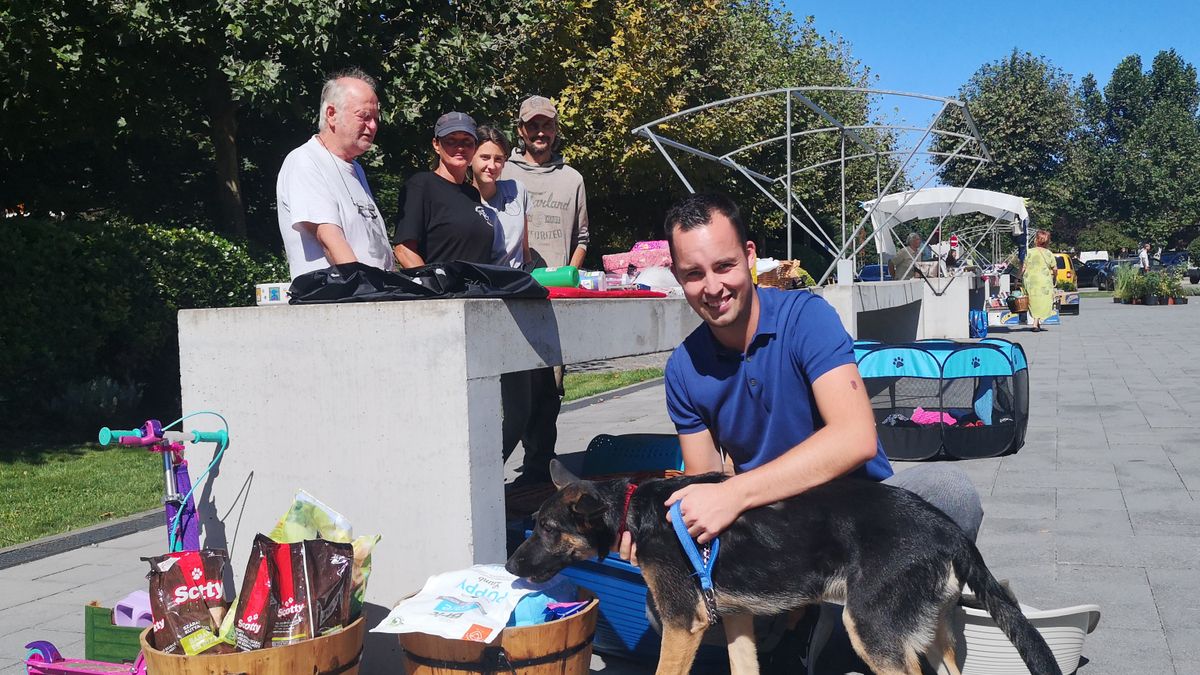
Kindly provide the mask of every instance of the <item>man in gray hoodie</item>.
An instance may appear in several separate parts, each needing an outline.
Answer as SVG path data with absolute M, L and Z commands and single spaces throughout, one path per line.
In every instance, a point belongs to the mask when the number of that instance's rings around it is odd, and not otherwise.
M 527 210 L 528 241 L 534 260 L 545 260 L 537 266 L 582 266 L 588 244 L 588 219 L 584 181 L 580 173 L 566 164 L 558 151 L 557 110 L 548 98 L 532 95 L 520 105 L 517 130 L 519 141 L 502 171 L 502 179 L 515 179 L 524 185 L 530 195 Z M 514 448 L 518 433 L 524 450 L 524 463 L 518 483 L 549 482 L 549 462 L 554 456 L 557 437 L 557 418 L 561 408 L 562 367 L 555 367 L 502 376 L 502 395 L 505 401 L 505 427 L 504 452 L 506 457 Z
M 520 105 L 517 129 L 519 140 L 502 172 L 502 178 L 519 180 L 529 192 L 528 229 L 528 244 L 539 253 L 549 267 L 568 265 L 579 267 L 583 262 L 589 239 L 585 184 L 579 172 L 566 164 L 558 151 L 557 110 L 548 98 L 532 95 Z

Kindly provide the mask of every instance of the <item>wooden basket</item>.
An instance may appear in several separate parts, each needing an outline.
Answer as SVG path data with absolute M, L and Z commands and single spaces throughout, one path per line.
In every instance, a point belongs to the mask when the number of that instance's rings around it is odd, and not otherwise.
M 401 647 L 405 654 L 405 672 L 409 675 L 462 675 L 466 673 L 515 673 L 519 675 L 585 675 L 589 673 L 593 638 L 596 626 L 598 601 L 590 591 L 580 588 L 580 600 L 590 600 L 590 604 L 582 611 L 566 618 L 538 625 L 505 628 L 491 644 L 460 640 L 452 640 L 422 633 L 399 634 Z M 454 667 L 437 666 L 438 661 Z
M 156 649 L 148 643 L 149 627 L 141 633 L 140 642 L 148 673 L 152 675 L 221 675 L 239 673 L 258 675 L 294 675 L 300 673 L 311 675 L 357 675 L 362 655 L 365 621 L 361 616 L 343 631 L 290 645 L 230 654 L 202 654 L 195 656 L 167 654 Z
M 1027 296 L 1020 296 L 1022 297 L 1009 298 L 1009 305 L 1010 311 L 1014 313 L 1027 312 L 1029 308 L 1029 301 Z

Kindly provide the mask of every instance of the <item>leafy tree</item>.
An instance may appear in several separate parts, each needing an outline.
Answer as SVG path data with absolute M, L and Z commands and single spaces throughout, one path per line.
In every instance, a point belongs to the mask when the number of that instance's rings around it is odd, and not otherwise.
M 517 46 L 510 36 L 516 27 L 531 19 L 528 0 L 451 3 L 435 0 L 409 0 L 381 9 L 367 0 L 336 0 L 331 2 L 249 3 L 232 0 L 136 0 L 118 3 L 16 0 L 0 9 L 0 82 L 0 107 L 13 122 L 0 131 L 0 171 L 18 178 L 6 184 L 5 205 L 26 201 L 34 210 L 80 212 L 100 208 L 126 213 L 138 219 L 201 224 L 244 238 L 248 212 L 261 240 L 276 243 L 273 219 L 274 176 L 285 154 L 312 131 L 323 73 L 355 63 L 380 77 L 387 119 L 379 141 L 401 162 L 420 155 L 419 135 L 428 149 L 428 123 L 442 107 L 491 102 L 501 93 L 495 84 Z M 386 165 L 387 155 L 378 154 L 373 161 Z
M 1123 249 L 1132 252 L 1137 249 L 1138 241 L 1124 233 L 1121 227 L 1112 222 L 1100 222 L 1081 231 L 1076 240 L 1078 249 L 1086 251 L 1108 251 L 1116 253 Z
M 1067 158 L 1072 134 L 1078 126 L 1080 102 L 1073 89 L 1070 77 L 1045 58 L 1014 50 L 1008 57 L 982 66 L 959 91 L 959 98 L 966 102 L 993 160 L 983 165 L 971 181 L 970 186 L 1018 195 L 1028 199 L 1033 212 L 1045 211 L 1056 200 L 1050 189 L 1051 181 Z M 946 185 L 963 185 L 975 168 L 975 162 L 952 161 L 943 168 L 939 176 Z M 957 139 L 940 135 L 932 145 L 938 152 L 950 152 L 957 144 Z M 968 131 L 965 122 L 957 117 L 947 117 L 941 128 L 962 133 Z

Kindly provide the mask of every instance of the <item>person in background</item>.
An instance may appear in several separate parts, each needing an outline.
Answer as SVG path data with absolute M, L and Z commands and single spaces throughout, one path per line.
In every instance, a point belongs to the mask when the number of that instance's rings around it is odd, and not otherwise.
M 549 267 L 572 265 L 578 267 L 583 264 L 589 240 L 589 224 L 584 180 L 576 170 L 566 164 L 558 151 L 560 143 L 557 109 L 547 98 L 532 95 L 522 103 L 519 110 L 517 132 L 520 139 L 503 170 L 502 178 L 518 180 L 524 184 L 530 194 L 529 225 L 529 245 L 539 253 Z
M 492 263 L 521 269 L 529 258 L 527 233 L 529 196 L 523 184 L 516 180 L 500 178 L 512 147 L 502 131 L 490 126 L 482 125 L 477 128 L 478 144 L 471 167 L 473 182 L 484 204 L 490 207 L 489 215 L 494 215 L 493 225 L 502 231 L 504 247 L 503 254 Z
M 529 195 L 527 236 L 531 255 L 537 267 L 582 266 L 589 241 L 589 227 L 584 180 L 576 170 L 566 164 L 559 152 L 560 142 L 557 110 L 548 98 L 531 95 L 519 107 L 517 130 L 519 142 L 502 171 L 502 178 L 518 180 L 527 188 Z M 554 456 L 557 437 L 557 419 L 561 406 L 563 368 L 558 366 L 530 372 L 530 419 L 522 438 L 524 465 L 518 483 L 549 482 L 549 463 Z
M 921 244 L 921 236 L 916 232 L 911 232 L 906 239 L 906 246 L 900 249 L 888 262 L 893 280 L 906 280 L 921 274 L 920 270 L 915 266 L 914 261 L 919 260 L 919 251 Z
M 377 207 L 362 167 L 354 160 L 370 148 L 378 128 L 379 108 L 375 80 L 359 69 L 352 68 L 332 74 L 324 83 L 318 117 L 319 132 L 287 155 L 279 172 L 277 182 L 277 208 L 279 225 L 292 278 L 333 265 L 358 262 L 385 270 L 393 270 L 394 264 L 383 219 Z
M 435 125 L 432 145 L 437 157 L 436 169 L 415 174 L 404 185 L 399 194 L 399 210 L 394 239 L 396 258 L 404 269 L 436 262 L 460 261 L 489 264 L 498 258 L 503 236 L 489 218 L 477 189 L 466 182 L 467 174 L 477 150 L 477 129 L 473 118 L 461 112 L 450 112 L 439 117 Z
M 503 133 L 490 126 L 482 125 L 477 128 L 479 143 L 471 168 L 471 175 L 496 229 L 501 233 L 503 246 L 493 263 L 520 269 L 530 260 L 527 236 L 528 193 L 518 180 L 500 178 L 511 147 Z M 502 436 L 502 457 L 506 462 L 522 438 L 530 432 L 532 379 L 538 371 L 521 371 L 502 374 L 500 379 L 503 415 Z M 524 481 L 532 480 L 537 471 L 530 471 L 530 477 Z
M 1054 287 L 1054 278 L 1057 272 L 1057 266 L 1054 256 L 1048 249 L 1050 234 L 1048 230 L 1037 230 L 1034 239 L 1034 246 L 1027 253 L 1022 272 L 1022 284 L 1029 303 L 1029 315 L 1034 323 L 1033 332 L 1042 332 L 1041 322 L 1052 314 Z
M 1139 252 L 1139 266 L 1141 274 L 1147 274 L 1150 270 L 1150 252 L 1151 244 L 1148 242 L 1144 242 Z

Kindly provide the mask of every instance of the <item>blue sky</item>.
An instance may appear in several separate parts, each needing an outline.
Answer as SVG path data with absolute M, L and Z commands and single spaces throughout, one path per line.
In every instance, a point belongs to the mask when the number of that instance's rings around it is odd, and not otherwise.
M 1077 80 L 1092 71 L 1103 86 L 1116 64 L 1128 54 L 1141 54 L 1145 69 L 1160 50 L 1174 48 L 1185 60 L 1195 65 L 1200 64 L 1200 2 L 1155 0 L 1121 2 L 1062 0 L 979 2 L 974 0 L 898 2 L 827 0 L 813 1 L 785 0 L 785 5 L 801 22 L 806 15 L 814 15 L 816 29 L 823 35 L 833 31 L 850 41 L 852 54 L 880 78 L 871 87 L 953 97 L 959 88 L 982 64 L 1005 57 L 1014 48 L 1044 56 Z
M 849 43 L 851 55 L 869 67 L 872 77 L 871 88 L 953 97 L 981 65 L 1006 57 L 1014 49 L 1043 56 L 1078 81 L 1087 73 L 1093 73 L 1102 87 L 1107 83 L 1116 64 L 1128 54 L 1140 54 L 1145 70 L 1159 51 L 1173 47 L 1184 60 L 1200 67 L 1200 1 L 1143 0 L 1136 2 L 1060 0 L 958 1 L 784 0 L 784 5 L 801 23 L 807 15 L 815 16 L 814 28 L 823 35 L 838 34 Z M 876 109 L 893 122 L 906 122 L 923 127 L 928 124 L 939 105 L 900 97 L 888 97 L 875 100 Z M 931 168 L 921 157 L 909 172 L 910 179 L 919 183 Z

